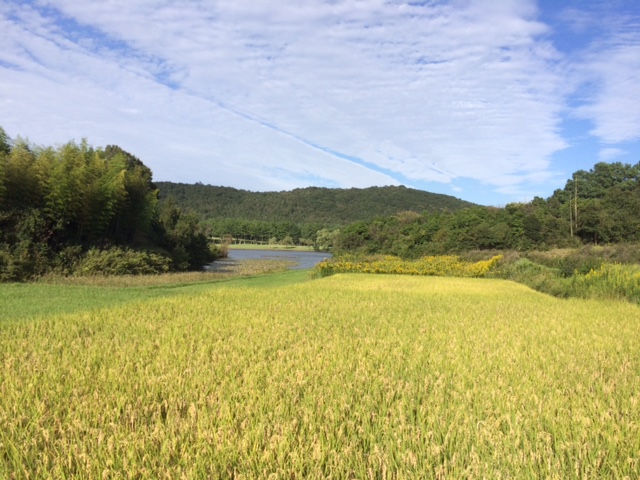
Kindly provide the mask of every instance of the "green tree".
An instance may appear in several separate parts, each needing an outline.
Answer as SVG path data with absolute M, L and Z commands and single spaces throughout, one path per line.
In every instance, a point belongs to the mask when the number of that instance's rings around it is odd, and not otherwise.
M 5 155 L 9 155 L 11 152 L 11 140 L 9 136 L 7 134 L 3 127 L 0 126 L 0 156 L 4 154 Z
M 316 241 L 315 246 L 316 250 L 329 251 L 333 249 L 333 246 L 336 239 L 340 234 L 340 229 L 331 230 L 327 228 L 324 228 L 316 233 Z
M 69 241 L 76 242 L 80 241 L 81 215 L 86 191 L 89 186 L 85 153 L 86 143 L 80 146 L 73 142 L 69 142 L 61 147 L 58 151 L 46 184 L 45 205 L 45 215 L 51 223 L 59 238 L 65 242 Z
M 124 207 L 127 198 L 126 185 L 126 165 L 123 157 L 119 155 L 107 160 L 101 152 L 95 152 L 88 165 L 85 194 L 83 199 L 81 215 L 81 236 L 85 242 L 94 243 L 101 238 L 109 239 L 109 228 L 117 214 Z
M 288 235 L 284 237 L 281 242 L 283 246 L 284 245 L 290 246 L 294 245 L 294 243 L 293 238 L 289 235 Z
M 39 182 L 34 167 L 36 158 L 28 142 L 18 137 L 9 155 L 5 157 L 4 170 L 5 206 L 6 210 L 25 210 L 39 207 L 40 193 Z
M 8 159 L 11 152 L 11 148 L 10 139 L 3 128 L 0 125 L 0 212 L 2 212 L 4 205 L 4 200 L 6 189 L 5 182 L 6 184 L 5 176 L 6 176 L 5 172 L 7 167 Z

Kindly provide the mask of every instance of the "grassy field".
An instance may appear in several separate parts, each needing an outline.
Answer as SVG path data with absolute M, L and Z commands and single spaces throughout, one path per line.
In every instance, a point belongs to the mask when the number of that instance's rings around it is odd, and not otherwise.
M 556 299 L 504 280 L 342 274 L 308 282 L 301 271 L 277 276 L 186 286 L 181 294 L 107 302 L 106 297 L 72 313 L 32 313 L 17 321 L 0 321 L 0 478 L 597 478 L 637 478 L 640 471 L 640 307 L 627 303 Z M 45 302 L 46 294 L 28 294 L 49 285 L 24 285 L 21 303 Z M 13 286 L 0 286 L 0 294 L 14 295 Z
M 30 319 L 62 313 L 69 313 L 107 308 L 124 303 L 149 300 L 156 298 L 198 294 L 218 287 L 241 285 L 246 288 L 263 288 L 281 286 L 308 280 L 310 276 L 305 271 L 287 271 L 288 262 L 276 260 L 246 260 L 227 267 L 229 271 L 223 274 L 212 272 L 194 272 L 141 276 L 51 277 L 39 283 L 26 283 L 0 284 L 0 322 Z

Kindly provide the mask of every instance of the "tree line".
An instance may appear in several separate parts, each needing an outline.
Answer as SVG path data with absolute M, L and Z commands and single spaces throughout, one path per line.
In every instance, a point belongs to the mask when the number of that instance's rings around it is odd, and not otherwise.
M 68 274 L 79 268 L 83 271 L 99 270 L 101 262 L 129 263 L 131 272 L 168 271 L 196 269 L 212 259 L 207 238 L 196 215 L 184 212 L 171 202 L 159 206 L 158 187 L 153 183 L 151 170 L 136 157 L 117 146 L 95 149 L 84 140 L 79 144 L 72 141 L 56 148 L 36 146 L 19 137 L 12 141 L 0 126 L 0 280 L 24 280 L 55 271 Z M 90 257 L 94 270 L 86 264 Z
M 524 250 L 576 246 L 583 244 L 613 244 L 640 240 L 640 188 L 639 184 L 640 164 L 607 163 L 601 162 L 588 171 L 582 170 L 575 172 L 562 189 L 557 189 L 547 200 L 537 196 L 530 202 L 509 204 L 502 208 L 479 206 L 448 197 L 446 207 L 441 204 L 428 204 L 427 200 L 433 197 L 417 195 L 415 190 L 398 187 L 377 187 L 347 190 L 318 188 L 298 189 L 291 192 L 247 192 L 225 187 L 160 183 L 161 191 L 174 198 L 177 204 L 195 209 L 207 218 L 205 224 L 209 235 L 257 243 L 279 242 L 312 245 L 320 249 L 334 249 L 338 252 L 382 253 L 410 257 L 480 249 L 507 249 Z M 352 206 L 349 215 L 344 213 L 343 205 Z
M 291 243 L 299 245 L 312 245 L 320 249 L 327 248 L 331 243 L 337 229 L 355 221 L 365 220 L 409 210 L 430 212 L 455 211 L 475 205 L 448 195 L 437 194 L 399 186 L 341 189 L 311 187 L 279 192 L 252 192 L 233 188 L 198 184 L 193 185 L 169 182 L 158 182 L 158 186 L 165 201 L 170 199 L 182 208 L 198 213 L 203 219 L 209 235 L 217 239 L 226 238 L 235 242 L 268 243 Z
M 311 246 L 316 244 L 318 232 L 328 226 L 318 223 L 304 223 L 300 224 L 290 221 L 250 220 L 238 218 L 207 219 L 202 222 L 205 229 L 211 237 L 222 243 L 243 242 L 260 244 L 279 243 Z
M 390 215 L 409 209 L 429 212 L 454 211 L 475 205 L 448 195 L 437 194 L 400 186 L 341 189 L 314 187 L 303 188 L 279 192 L 252 192 L 233 188 L 198 184 L 193 185 L 169 182 L 158 182 L 157 184 L 164 198 L 172 198 L 181 208 L 190 209 L 200 214 L 203 219 L 237 219 L 259 221 L 291 222 L 301 225 L 306 223 L 330 226 L 345 225 L 355 221 L 371 219 L 381 216 Z
M 341 229 L 334 242 L 334 249 L 338 252 L 373 254 L 390 254 L 408 258 L 416 258 L 421 256 L 472 250 L 505 249 L 526 250 L 578 246 L 584 244 L 611 244 L 640 241 L 640 164 L 607 163 L 601 162 L 588 171 L 582 170 L 575 172 L 562 189 L 558 189 L 547 199 L 536 197 L 529 203 L 511 203 L 502 208 L 476 206 L 454 212 L 420 213 L 409 211 L 372 220 L 355 222 Z

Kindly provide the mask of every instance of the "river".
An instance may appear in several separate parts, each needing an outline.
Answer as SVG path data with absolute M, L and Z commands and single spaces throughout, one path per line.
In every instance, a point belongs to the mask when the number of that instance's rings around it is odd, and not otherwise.
M 233 249 L 229 249 L 227 258 L 219 259 L 207 267 L 214 270 L 219 268 L 223 268 L 229 264 L 244 260 L 264 259 L 269 260 L 288 260 L 297 263 L 289 268 L 291 269 L 307 269 L 312 268 L 319 262 L 332 256 L 331 254 L 326 252 L 304 251 L 262 250 Z

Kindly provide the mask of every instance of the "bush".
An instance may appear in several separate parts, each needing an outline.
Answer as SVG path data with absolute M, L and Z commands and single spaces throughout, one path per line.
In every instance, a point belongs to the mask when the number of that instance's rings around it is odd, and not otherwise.
M 53 272 L 54 274 L 63 276 L 72 275 L 78 266 L 83 257 L 82 246 L 69 246 L 60 251 L 56 256 L 53 263 Z
M 287 235 L 281 240 L 282 245 L 289 245 L 287 246 L 294 245 L 294 243 L 293 238 L 289 235 Z
M 123 249 L 119 247 L 113 247 L 106 250 L 101 250 L 94 248 L 88 251 L 78 264 L 74 271 L 75 275 L 83 276 L 102 275 L 137 275 L 167 273 L 170 269 L 171 260 L 165 256 L 143 251 L 136 251 L 128 249 Z
M 640 264 L 640 244 L 636 243 L 624 243 L 622 244 L 618 244 L 614 246 L 601 247 L 601 254 L 607 261 L 607 263 L 634 264 Z
M 503 265 L 501 269 L 495 272 L 496 277 L 507 279 L 526 285 L 535 290 L 558 297 L 565 298 L 570 295 L 570 280 L 564 277 L 559 269 L 548 267 L 532 261 L 526 258 L 521 258 L 512 263 Z
M 640 264 L 623 264 L 606 262 L 605 257 L 599 258 L 595 256 L 598 251 L 598 247 L 593 247 L 575 252 L 568 252 L 560 255 L 556 253 L 549 256 L 538 253 L 531 255 L 544 261 L 547 265 L 535 262 L 526 257 L 510 262 L 503 262 L 500 268 L 493 270 L 491 276 L 512 280 L 526 285 L 535 290 L 561 298 L 573 297 L 615 300 L 625 300 L 640 303 Z M 608 254 L 620 255 L 619 249 L 606 249 Z M 590 271 L 584 272 L 589 265 L 595 265 Z M 556 268 L 548 266 L 556 264 Z
M 209 247 L 210 253 L 214 260 L 221 258 L 227 258 L 229 249 L 228 244 L 224 243 L 222 244 L 210 244 Z
M 7 244 L 3 245 L 0 245 L 0 282 L 4 282 L 14 280 L 13 276 L 12 267 L 13 261 L 12 256 L 9 250 Z
M 36 243 L 28 240 L 24 240 L 12 245 L 4 244 L 0 245 L 0 281 L 24 281 L 36 278 L 47 273 L 50 268 L 50 258 L 51 253 L 47 245 Z
M 636 264 L 640 263 L 640 245 L 636 244 L 621 244 L 609 246 L 598 246 L 588 245 L 577 249 L 563 250 L 558 250 L 547 252 L 530 252 L 526 254 L 526 257 L 537 263 L 553 268 L 559 269 L 561 275 L 567 278 L 571 277 L 576 273 L 584 275 L 588 274 L 591 270 L 598 270 L 604 263 Z

